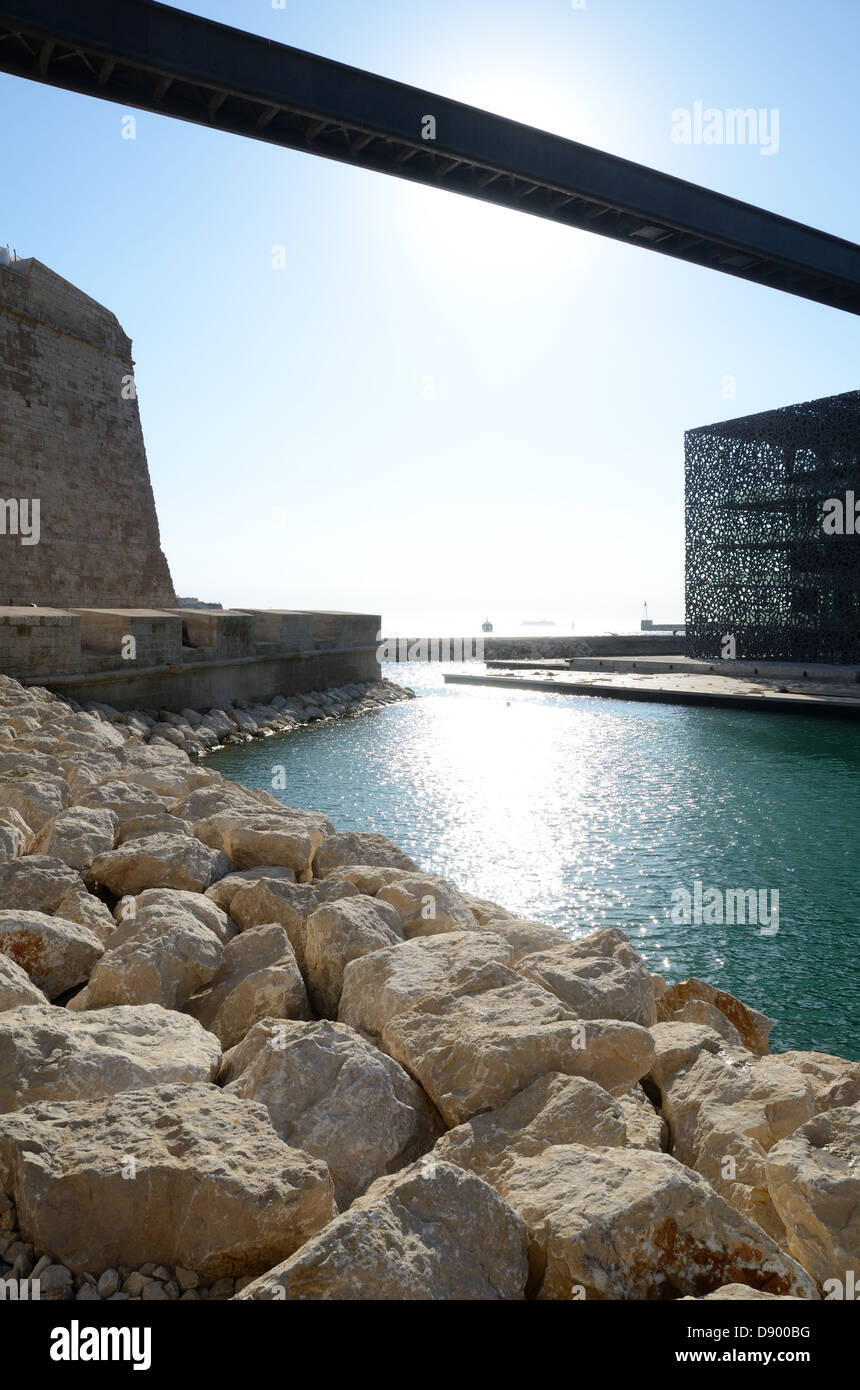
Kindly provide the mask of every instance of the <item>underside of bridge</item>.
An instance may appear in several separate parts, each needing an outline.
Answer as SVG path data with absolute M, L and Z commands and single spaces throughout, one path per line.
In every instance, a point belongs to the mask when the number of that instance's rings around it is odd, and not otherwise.
M 299 150 L 491 202 L 636 245 L 860 315 L 860 246 L 718 193 L 518 122 L 147 0 L 0 0 L 0 71 L 118 103 Z

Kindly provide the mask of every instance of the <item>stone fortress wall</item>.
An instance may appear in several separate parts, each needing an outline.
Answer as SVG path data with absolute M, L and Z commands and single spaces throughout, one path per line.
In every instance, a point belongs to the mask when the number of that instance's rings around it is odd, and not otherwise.
M 163 552 L 133 379 L 132 344 L 114 314 L 34 258 L 10 261 L 0 256 L 0 671 L 83 701 L 102 701 L 122 710 L 151 705 L 173 709 L 214 706 L 379 679 L 377 615 L 346 613 L 180 608 Z M 38 527 L 33 527 L 35 498 L 39 501 Z
M 128 382 L 133 379 L 132 344 L 114 314 L 32 257 L 0 266 L 0 499 L 39 499 L 40 533 L 38 544 L 23 544 L 19 534 L 0 533 L 0 602 L 20 605 L 146 607 L 173 606 L 177 602 L 160 538 L 137 401 Z

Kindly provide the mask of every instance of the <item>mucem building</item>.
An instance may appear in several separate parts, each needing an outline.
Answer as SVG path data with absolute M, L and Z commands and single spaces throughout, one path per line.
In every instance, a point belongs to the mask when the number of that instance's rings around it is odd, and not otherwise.
M 860 664 L 860 390 L 690 430 L 686 434 L 686 649 L 691 657 Z

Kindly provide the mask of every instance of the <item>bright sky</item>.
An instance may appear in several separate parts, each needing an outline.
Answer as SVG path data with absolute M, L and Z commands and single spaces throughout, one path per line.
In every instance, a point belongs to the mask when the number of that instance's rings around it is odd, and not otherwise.
M 140 405 L 163 540 L 178 592 L 235 605 L 338 608 L 382 613 L 387 631 L 457 633 L 493 616 L 497 632 L 525 619 L 574 620 L 579 633 L 638 626 L 643 599 L 657 621 L 683 614 L 683 431 L 715 420 L 858 388 L 858 319 L 847 314 L 594 236 L 325 160 L 138 112 L 135 141 L 121 138 L 124 108 L 0 75 L 0 241 L 41 260 L 115 311 L 133 340 Z M 858 238 L 860 113 L 857 95 L 860 5 L 851 0 L 587 0 L 584 9 L 560 0 L 289 0 L 185 0 L 195 12 L 558 132 L 847 237 Z M 672 112 L 699 101 L 706 107 L 779 110 L 779 151 L 764 155 L 758 146 L 674 144 Z M 273 269 L 272 247 L 286 247 L 286 269 Z

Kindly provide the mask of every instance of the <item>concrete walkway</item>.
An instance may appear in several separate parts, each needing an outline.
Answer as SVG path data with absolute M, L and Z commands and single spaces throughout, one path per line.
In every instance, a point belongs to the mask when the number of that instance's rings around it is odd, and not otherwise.
M 514 674 L 502 675 L 492 671 L 479 675 L 453 673 L 445 675 L 445 683 L 543 691 L 562 694 L 700 706 L 711 706 L 749 710 L 860 718 L 860 691 L 855 681 L 841 686 L 831 679 L 822 681 L 751 678 L 679 671 L 633 671 L 631 662 L 613 662 L 612 666 L 623 665 L 627 670 L 576 670 L 575 679 L 568 665 L 551 670 L 523 663 Z

